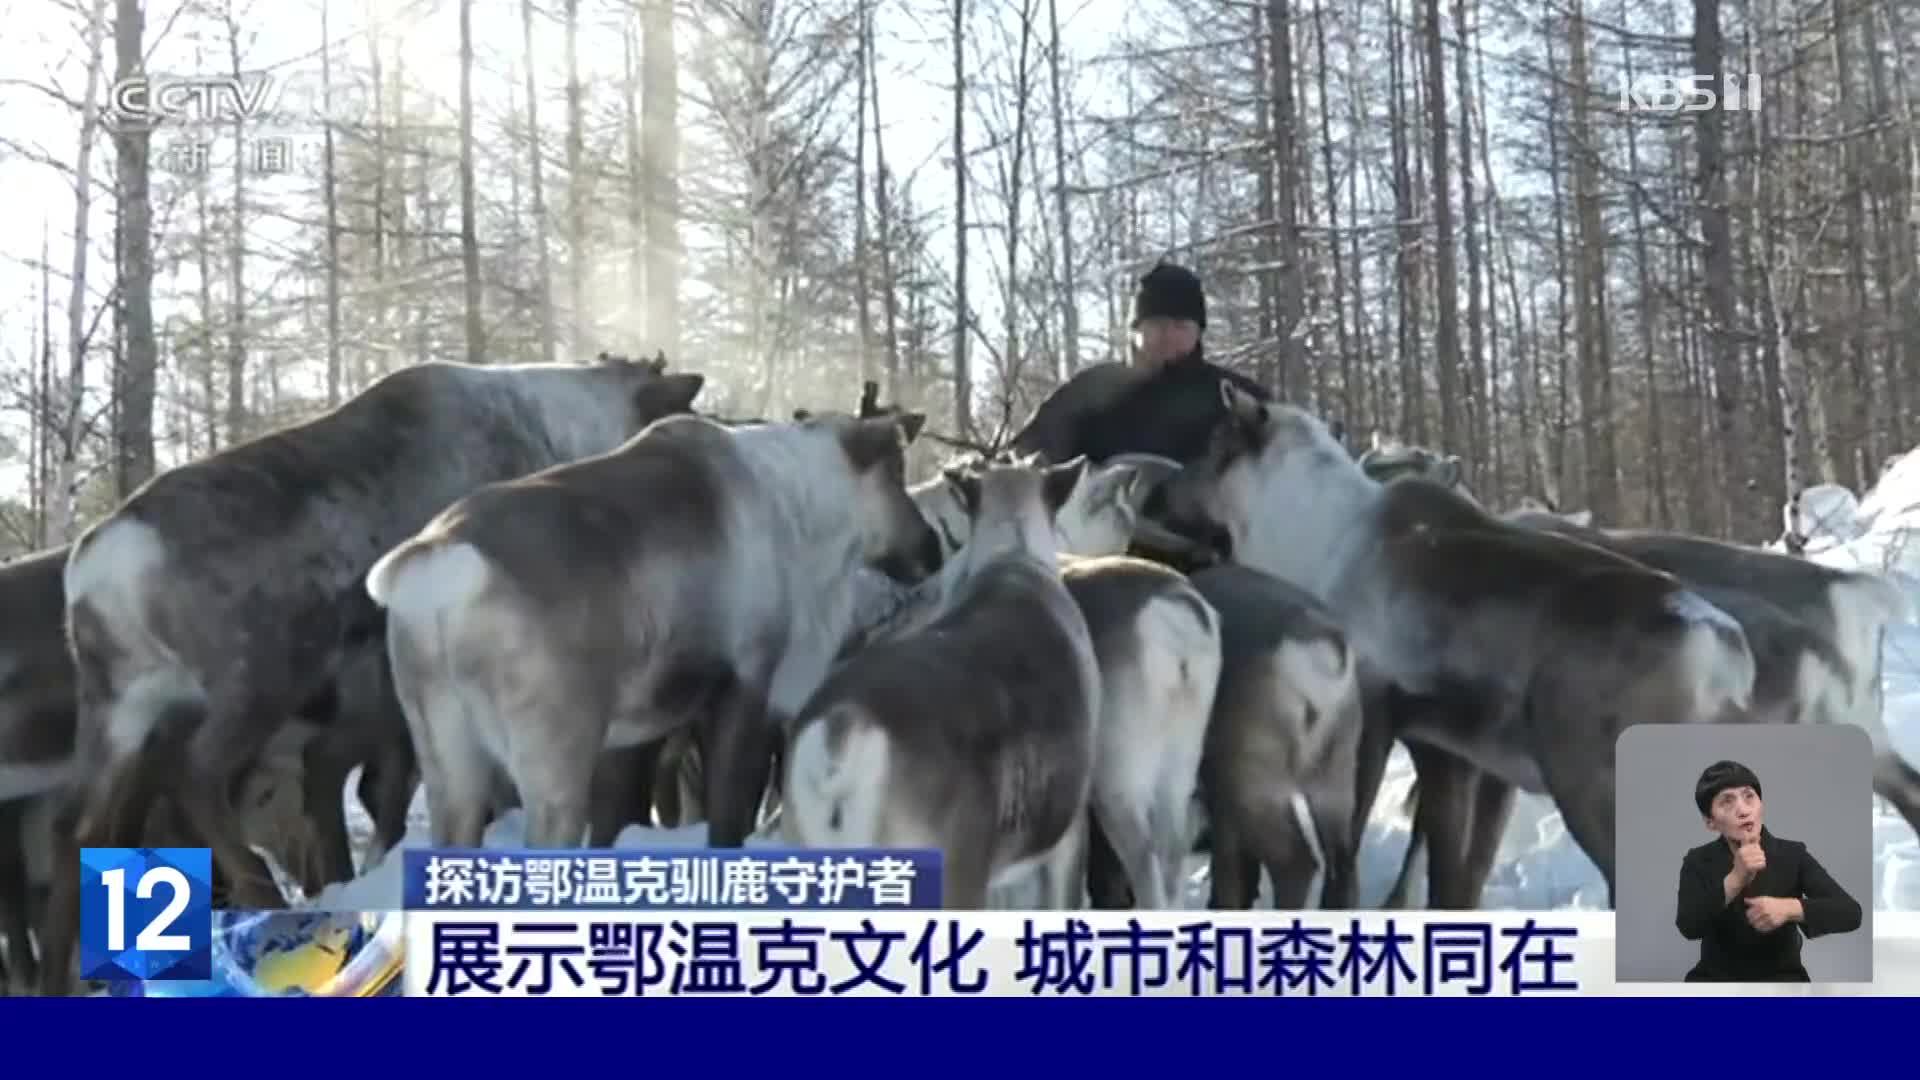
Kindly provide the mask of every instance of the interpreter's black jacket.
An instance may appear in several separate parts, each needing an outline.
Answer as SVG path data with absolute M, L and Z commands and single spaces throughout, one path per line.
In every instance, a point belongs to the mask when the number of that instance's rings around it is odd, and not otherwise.
M 1776 837 L 1763 827 L 1760 842 L 1767 865 L 1730 903 L 1725 900 L 1723 881 L 1734 865 L 1733 850 L 1721 837 L 1688 851 L 1683 860 L 1679 879 L 1676 926 L 1684 938 L 1701 941 L 1699 961 L 1686 977 L 1687 982 L 1810 982 L 1801 958 L 1802 939 L 1857 930 L 1862 923 L 1862 906 L 1839 885 L 1801 843 Z M 1800 899 L 1805 917 L 1798 923 L 1789 923 L 1768 934 L 1757 930 L 1746 920 L 1746 897 L 1787 897 Z

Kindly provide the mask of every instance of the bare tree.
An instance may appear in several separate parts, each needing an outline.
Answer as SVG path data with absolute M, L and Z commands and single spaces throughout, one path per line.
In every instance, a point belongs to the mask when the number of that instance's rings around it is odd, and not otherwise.
M 460 234 L 465 302 L 465 334 L 466 356 L 469 363 L 480 364 L 485 357 L 485 331 L 481 313 L 482 304 L 479 248 L 476 224 L 476 200 L 473 137 L 473 95 L 472 88 L 473 50 L 470 0 L 459 0 L 460 99 L 459 158 L 461 215 Z
M 554 362 L 557 354 L 557 330 L 554 310 L 548 215 L 544 186 L 543 156 L 538 108 L 538 87 L 534 70 L 535 43 L 532 0 L 522 0 L 520 7 L 522 23 L 523 49 L 522 71 L 527 105 L 526 136 L 531 212 L 534 218 L 537 267 L 536 295 L 540 334 L 542 361 L 548 363 Z
M 68 368 L 52 488 L 48 505 L 49 539 L 57 544 L 69 541 L 76 534 L 75 501 L 80 478 L 88 346 L 93 330 L 87 319 L 88 244 L 92 202 L 92 156 L 99 125 L 94 105 L 101 89 L 103 40 L 106 23 L 106 0 L 95 0 L 84 29 L 88 59 L 85 87 L 80 103 L 78 147 L 73 170 L 75 202 L 70 281 L 67 308 Z M 123 34 L 137 31 L 141 25 L 139 3 L 121 0 L 133 9 L 133 19 L 125 19 L 125 7 L 117 9 L 116 56 L 133 55 L 133 71 L 140 71 L 140 53 L 137 38 L 130 50 L 118 46 Z
M 952 96 L 953 114 L 951 150 L 954 193 L 954 277 L 952 369 L 955 423 L 961 439 L 973 438 L 971 399 L 970 343 L 971 313 L 968 290 L 968 164 L 965 119 L 965 106 L 968 82 L 966 68 L 967 0 L 951 0 Z

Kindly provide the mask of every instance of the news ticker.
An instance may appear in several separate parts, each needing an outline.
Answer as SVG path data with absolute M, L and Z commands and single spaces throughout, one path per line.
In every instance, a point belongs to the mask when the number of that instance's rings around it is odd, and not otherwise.
M 939 912 L 939 855 L 900 851 L 406 851 L 401 911 L 378 913 L 212 911 L 207 849 L 83 849 L 82 974 L 125 996 L 661 997 L 1014 996 L 1493 997 L 1727 993 L 1727 987 L 1615 982 L 1612 912 L 1203 911 Z M 1920 994 L 1920 915 L 1875 912 L 1873 983 L 1743 985 L 1741 994 Z M 173 898 L 177 880 L 187 881 L 184 903 Z

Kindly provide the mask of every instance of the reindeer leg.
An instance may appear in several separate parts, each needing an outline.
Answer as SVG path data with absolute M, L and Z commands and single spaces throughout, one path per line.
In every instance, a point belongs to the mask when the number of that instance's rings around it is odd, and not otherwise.
M 39 991 L 40 996 L 63 997 L 72 992 L 78 958 L 80 862 L 79 848 L 94 845 L 95 837 L 78 835 L 79 800 L 64 800 L 54 822 L 52 878 L 41 924 L 40 942 Z
M 374 865 L 403 842 L 408 826 L 407 820 L 414 792 L 419 782 L 419 771 L 412 742 L 403 731 L 396 737 L 389 737 L 363 765 L 359 786 L 359 799 L 374 823 L 374 849 L 367 854 L 366 865 Z
M 1496 776 L 1482 771 L 1477 774 L 1472 792 L 1471 833 L 1464 865 L 1463 887 L 1471 898 L 1470 907 L 1478 908 L 1510 820 L 1516 791 L 1513 786 Z
M 1144 910 L 1165 910 L 1168 906 L 1166 883 L 1160 880 L 1150 823 L 1144 809 L 1135 800 L 1096 793 L 1093 816 L 1104 837 L 1111 845 L 1112 854 L 1122 866 L 1134 906 Z
M 1307 798 L 1317 830 L 1324 859 L 1320 908 L 1330 910 L 1352 910 L 1358 906 L 1358 842 L 1352 831 L 1351 791 L 1342 786 L 1323 793 L 1308 791 Z
M 991 878 L 986 860 L 981 853 L 967 849 L 964 845 L 948 844 L 943 851 L 942 890 L 942 907 L 946 910 L 983 911 L 988 909 Z
M 754 829 L 759 808 L 770 781 L 774 756 L 783 725 L 769 714 L 764 689 L 735 680 L 716 696 L 716 705 L 708 715 L 703 759 L 705 770 L 705 801 L 709 826 L 709 846 L 715 848 L 740 848 Z
M 1617 735 L 1628 726 L 1627 717 L 1592 709 L 1568 709 L 1548 718 L 1536 700 L 1527 704 L 1527 728 L 1535 733 L 1534 755 L 1548 792 L 1561 815 L 1568 832 L 1599 871 L 1608 889 L 1610 910 L 1614 888 L 1616 748 Z M 1564 737 L 1567 732 L 1577 732 L 1579 737 Z
M 1050 911 L 1069 911 L 1081 909 L 1086 867 L 1087 832 L 1091 818 L 1085 811 L 1074 815 L 1065 831 L 1040 865 L 1042 895 Z
M 1250 832 L 1246 842 L 1259 863 L 1264 866 L 1272 882 L 1273 902 L 1275 910 L 1299 910 L 1306 907 L 1319 868 L 1306 833 L 1286 799 L 1271 800 L 1260 815 L 1263 826 Z
M 1363 724 L 1356 753 L 1354 773 L 1353 832 L 1356 837 L 1364 837 L 1391 755 L 1395 739 L 1384 693 L 1376 692 L 1369 699 L 1363 714 Z
M 0 948 L 0 994 L 24 994 L 29 992 L 35 979 L 33 946 L 30 935 L 31 909 L 24 831 L 31 799 L 19 799 L 0 805 L 0 938 L 4 938 L 4 948 Z
M 169 774 L 175 777 L 170 793 L 194 835 L 205 838 L 216 864 L 224 864 L 234 889 L 236 907 L 278 909 L 286 903 L 265 862 L 248 847 L 240 827 L 240 818 L 233 804 L 233 784 L 258 762 L 290 709 L 273 707 L 279 703 L 258 697 L 246 697 L 239 708 L 210 707 L 202 725 L 190 737 L 185 748 L 184 768 Z M 341 797 L 341 788 L 336 788 L 336 799 Z
M 1209 816 L 1213 823 L 1209 881 L 1210 894 L 1207 906 L 1209 910 L 1251 910 L 1257 895 L 1261 868 L 1258 861 L 1246 849 L 1238 818 L 1225 807 L 1212 807 Z
M 1126 869 L 1101 825 L 1098 814 L 1094 814 L 1089 824 L 1088 839 L 1087 884 L 1090 907 L 1095 910 L 1125 910 L 1134 907 L 1134 898 L 1129 883 Z
M 1920 837 L 1920 773 L 1890 749 L 1877 757 L 1874 764 L 1873 786 L 1876 793 L 1887 800 L 1916 833 Z
M 665 739 L 634 746 L 602 751 L 595 765 L 593 776 L 591 847 L 610 847 L 621 830 L 629 823 L 651 826 L 656 772 Z
M 288 868 L 297 873 L 307 896 L 317 895 L 327 884 L 349 880 L 355 875 L 344 804 L 345 781 L 355 762 L 358 748 L 352 746 L 335 730 L 327 730 L 310 740 L 302 751 L 302 791 L 304 811 L 312 822 L 319 841 L 317 857 L 306 859 L 303 866 Z
M 1415 815 L 1415 831 L 1425 840 L 1428 856 L 1428 908 L 1432 910 L 1470 910 L 1478 901 L 1477 891 L 1469 887 L 1466 871 L 1470 833 L 1472 826 L 1473 795 L 1479 769 L 1449 753 L 1414 743 L 1409 748 L 1414 758 L 1420 785 L 1420 799 Z

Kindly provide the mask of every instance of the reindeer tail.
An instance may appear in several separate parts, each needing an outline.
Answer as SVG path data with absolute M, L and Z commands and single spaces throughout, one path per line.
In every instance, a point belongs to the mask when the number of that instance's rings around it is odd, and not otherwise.
M 1358 721 L 1353 710 L 1360 700 L 1357 666 L 1351 649 L 1342 635 L 1331 633 L 1305 638 L 1289 638 L 1281 643 L 1274 658 L 1280 676 L 1305 707 L 1304 728 L 1299 734 L 1302 741 L 1300 761 L 1316 762 L 1345 723 Z
M 423 614 L 451 607 L 471 598 L 485 584 L 489 571 L 484 557 L 475 547 L 462 541 L 415 538 L 402 543 L 377 561 L 367 575 L 366 587 L 370 597 L 380 606 L 395 615 Z
M 791 841 L 806 847 L 869 847 L 878 842 L 885 805 L 890 752 L 888 737 L 857 704 L 839 704 L 799 728 L 788 756 L 782 808 L 783 831 Z

